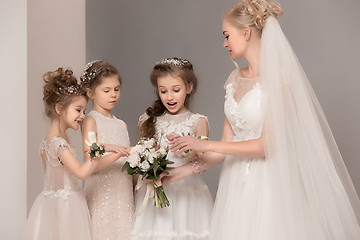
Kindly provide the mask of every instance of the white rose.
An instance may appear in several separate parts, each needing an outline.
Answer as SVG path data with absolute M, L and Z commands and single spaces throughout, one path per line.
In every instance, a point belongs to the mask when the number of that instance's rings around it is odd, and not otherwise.
M 144 147 L 141 145 L 137 145 L 131 149 L 130 154 L 135 154 L 142 153 L 144 151 Z
M 134 154 L 132 154 L 129 156 L 127 161 L 128 161 L 131 168 L 134 168 L 139 166 L 140 162 L 140 158 L 138 154 L 136 153 Z
M 147 148 L 150 149 L 154 147 L 155 144 L 155 140 L 152 138 L 146 141 L 144 141 L 144 145 L 146 149 Z
M 154 162 L 154 157 L 156 159 L 158 156 L 158 152 L 154 151 L 155 152 L 151 152 L 149 155 L 149 161 L 152 165 Z
M 147 171 L 149 169 L 150 165 L 148 161 L 143 161 L 140 165 L 140 169 L 143 171 Z
M 159 153 L 162 155 L 166 155 L 167 152 L 165 147 L 162 147 L 159 149 Z

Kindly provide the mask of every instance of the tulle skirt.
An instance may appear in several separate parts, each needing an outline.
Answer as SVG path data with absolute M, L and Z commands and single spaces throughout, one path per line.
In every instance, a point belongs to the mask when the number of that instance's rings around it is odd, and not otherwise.
M 263 158 L 251 158 L 247 159 L 234 156 L 227 156 L 222 169 L 218 191 L 215 203 L 213 217 L 212 216 L 210 239 L 215 240 L 306 240 L 355 240 L 360 239 L 359 228 L 356 219 L 351 217 L 352 210 L 346 208 L 347 202 L 332 211 L 338 211 L 338 215 L 334 215 L 329 212 L 314 211 L 310 206 L 308 197 L 303 185 L 298 187 L 302 189 L 298 199 L 293 199 L 292 192 L 279 191 L 280 187 L 271 186 L 271 179 L 275 177 L 276 173 L 269 170 L 268 161 Z M 324 222 L 331 223 L 335 228 L 330 228 L 320 223 L 319 218 Z M 299 178 L 299 172 L 289 173 L 294 178 Z
M 199 175 L 186 178 L 176 183 L 164 184 L 164 190 L 170 202 L 170 206 L 165 208 L 158 208 L 152 205 L 152 201 L 150 198 L 145 210 L 142 215 L 136 217 L 135 224 L 132 234 L 132 240 L 191 240 L 208 239 L 210 228 L 210 222 L 213 206 L 213 200 L 210 192 L 207 186 Z M 142 203 L 146 190 L 146 186 L 144 186 L 136 193 L 136 205 L 138 209 Z
M 70 191 L 70 195 L 65 195 L 56 197 L 52 196 L 47 196 L 42 193 L 36 198 L 28 217 L 26 229 L 26 240 L 87 240 L 92 239 L 91 235 L 88 209 L 85 197 L 82 191 Z

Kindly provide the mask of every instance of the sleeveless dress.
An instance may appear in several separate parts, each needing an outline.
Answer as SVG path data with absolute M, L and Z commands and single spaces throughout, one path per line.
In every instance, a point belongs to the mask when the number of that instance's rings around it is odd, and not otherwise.
M 191 240 L 208 239 L 210 228 L 210 222 L 213 205 L 212 197 L 208 188 L 199 174 L 197 174 L 177 182 L 163 185 L 166 194 L 170 202 L 170 206 L 165 208 L 158 208 L 153 206 L 150 198 L 146 208 L 142 215 L 136 217 L 135 225 L 132 235 L 132 240 L 173 240 L 171 239 Z M 207 120 L 205 116 L 187 111 L 183 114 L 173 115 L 166 113 L 158 118 L 155 125 L 156 129 L 155 137 L 159 139 L 162 132 L 166 143 L 167 142 L 166 135 L 172 133 L 195 136 L 195 129 L 199 120 L 203 119 Z M 176 155 L 169 150 L 168 159 L 176 163 L 169 165 L 169 167 L 181 166 L 189 161 L 186 154 Z M 146 190 L 146 186 L 142 186 L 136 194 L 136 206 L 139 208 L 144 198 Z M 145 114 L 140 117 L 140 121 L 144 121 L 148 118 Z
M 68 240 L 72 239 L 81 240 L 85 240 L 92 239 L 90 228 L 88 206 L 82 188 L 82 181 L 74 176 L 60 161 L 59 158 L 62 154 L 65 148 L 69 148 L 72 153 L 75 154 L 74 150 L 67 142 L 64 138 L 56 136 L 47 141 L 43 140 L 39 150 L 45 161 L 44 184 L 44 189 L 37 197 L 30 211 L 27 222 L 26 231 L 26 239 L 33 240 Z
M 263 209 L 269 207 L 262 204 L 264 203 L 272 204 L 263 199 L 266 188 L 264 169 L 266 166 L 265 158 L 249 157 L 243 157 L 227 155 L 224 161 L 220 177 L 218 190 L 211 225 L 211 240 L 258 239 L 269 239 L 264 236 L 259 237 L 259 229 L 265 222 L 261 221 Z M 264 122 L 264 93 L 261 85 L 257 79 L 240 78 L 236 69 L 229 77 L 225 87 L 226 91 L 224 107 L 224 111 L 234 133 L 233 142 L 239 142 L 258 138 L 261 136 Z
M 126 158 L 120 158 L 109 167 L 99 172 L 92 174 L 85 183 L 85 191 L 90 213 L 93 239 L 98 240 L 125 240 L 130 239 L 133 226 L 134 201 L 132 177 L 125 172 L 120 171 Z M 130 147 L 130 142 L 126 125 L 122 120 L 118 119 L 114 116 L 111 118 L 103 115 L 93 110 L 88 115 L 96 121 L 97 131 L 97 141 L 109 144 L 115 144 Z

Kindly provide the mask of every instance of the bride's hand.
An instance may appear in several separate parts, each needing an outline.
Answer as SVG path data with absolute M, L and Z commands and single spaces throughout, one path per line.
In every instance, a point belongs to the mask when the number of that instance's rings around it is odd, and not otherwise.
M 189 150 L 193 150 L 199 152 L 204 152 L 208 151 L 207 146 L 208 141 L 203 141 L 194 137 L 190 136 L 186 136 L 184 137 L 178 137 L 173 140 L 169 143 L 171 145 L 170 148 L 171 151 L 177 154 L 188 151 Z
M 189 164 L 185 164 L 185 165 L 178 167 L 170 168 L 172 167 L 170 167 L 166 169 L 169 173 L 170 174 L 167 174 L 164 172 L 161 174 L 159 178 L 161 179 L 162 184 L 176 182 L 181 180 L 193 174 L 193 172 L 191 167 Z

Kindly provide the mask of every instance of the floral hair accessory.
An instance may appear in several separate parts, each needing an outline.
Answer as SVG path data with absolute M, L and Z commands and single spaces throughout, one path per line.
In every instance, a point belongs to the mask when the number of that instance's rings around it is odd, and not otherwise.
M 90 83 L 90 82 L 96 75 L 98 70 L 94 69 L 89 72 L 88 71 L 93 65 L 95 63 L 103 61 L 101 60 L 96 60 L 88 63 L 87 63 L 82 74 L 80 78 L 80 80 L 82 84 L 86 84 Z
M 192 64 L 186 59 L 184 59 L 179 57 L 175 57 L 173 58 L 166 58 L 162 60 L 161 61 L 156 63 L 157 64 L 170 64 L 174 65 L 178 67 L 182 67 L 187 66 Z
M 80 95 L 82 94 L 82 90 L 79 85 L 70 85 L 70 86 L 63 88 L 65 87 L 59 87 L 58 89 L 60 93 L 64 96 L 64 99 L 66 99 L 73 94 Z

